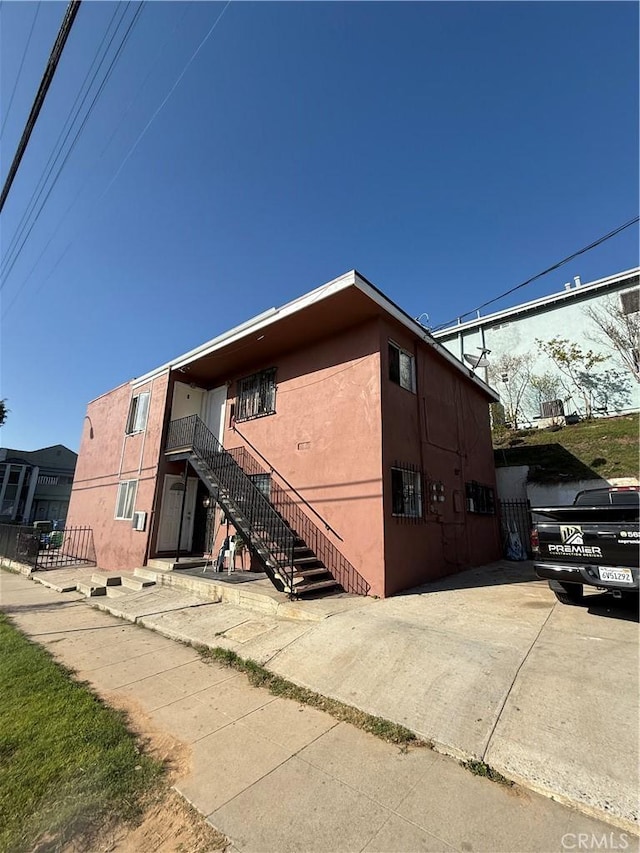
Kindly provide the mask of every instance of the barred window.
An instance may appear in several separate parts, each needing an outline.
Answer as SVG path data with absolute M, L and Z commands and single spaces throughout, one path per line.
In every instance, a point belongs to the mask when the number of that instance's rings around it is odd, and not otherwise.
M 115 519 L 132 520 L 133 516 L 135 500 L 137 488 L 137 480 L 130 480 L 119 483 L 116 506 Z
M 422 495 L 421 474 L 416 471 L 392 467 L 391 472 L 392 496 L 392 514 L 397 517 L 422 518 Z
M 263 496 L 269 501 L 271 497 L 271 476 L 268 474 L 254 474 L 249 476 L 254 485 Z
M 467 510 L 471 513 L 491 515 L 495 515 L 495 500 L 494 489 L 474 481 L 466 483 L 466 488 Z
M 241 421 L 268 415 L 275 414 L 276 383 L 275 382 L 276 368 L 271 368 L 238 380 L 238 390 L 235 417 L 237 421 Z
M 416 388 L 415 377 L 415 360 L 413 355 L 404 350 L 390 340 L 388 345 L 389 367 L 389 379 L 409 391 L 415 392 Z

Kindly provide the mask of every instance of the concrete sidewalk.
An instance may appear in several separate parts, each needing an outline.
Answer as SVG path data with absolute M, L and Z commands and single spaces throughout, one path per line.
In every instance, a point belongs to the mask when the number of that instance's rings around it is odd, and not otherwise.
M 175 787 L 242 851 L 293 851 L 387 851 L 559 851 L 577 848 L 578 836 L 608 840 L 608 849 L 637 849 L 636 839 L 555 802 L 520 789 L 510 789 L 471 774 L 451 759 L 425 748 L 402 751 L 324 713 L 273 696 L 264 689 L 251 687 L 244 676 L 226 668 L 202 662 L 192 649 L 88 607 L 82 597 L 73 593 L 61 594 L 18 576 L 0 572 L 0 605 L 17 626 L 105 696 L 119 695 L 139 704 L 160 727 L 191 746 L 192 760 L 189 771 Z M 196 612 L 225 605 L 206 605 L 192 609 Z

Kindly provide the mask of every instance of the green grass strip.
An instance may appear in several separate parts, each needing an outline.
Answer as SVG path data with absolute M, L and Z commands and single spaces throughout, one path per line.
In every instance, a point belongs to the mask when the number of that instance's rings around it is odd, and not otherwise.
M 85 686 L 74 680 L 70 672 L 53 660 L 48 651 L 31 642 L 0 613 L 0 817 L 0 850 L 10 853 L 33 850 L 38 840 L 47 839 L 38 850 L 58 850 L 69 840 L 89 832 L 110 814 L 129 821 L 140 814 L 144 795 L 157 786 L 162 773 L 162 764 L 141 753 L 134 737 L 127 729 L 125 714 L 108 707 Z
M 412 746 L 416 747 L 431 746 L 431 744 L 419 739 L 415 733 L 403 726 L 364 712 L 358 709 L 299 686 L 270 672 L 259 664 L 251 660 L 242 658 L 231 650 L 218 647 L 214 648 L 199 647 L 198 651 L 204 660 L 214 661 L 245 673 L 253 686 L 264 687 L 273 695 L 295 701 L 326 712 L 338 720 L 347 722 L 386 741 L 404 747 Z

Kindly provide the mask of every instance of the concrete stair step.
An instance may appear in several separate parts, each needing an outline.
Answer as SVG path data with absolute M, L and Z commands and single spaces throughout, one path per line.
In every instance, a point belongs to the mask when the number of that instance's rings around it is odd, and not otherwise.
M 294 590 L 297 595 L 332 588 L 338 588 L 339 584 L 333 579 L 319 581 L 307 582 L 295 585 Z
M 147 588 L 155 585 L 155 580 L 153 580 L 132 576 L 128 577 L 123 575 L 122 580 L 122 586 L 131 590 L 140 591 L 145 588 Z
M 91 584 L 98 586 L 119 586 L 121 583 L 121 578 L 120 574 L 95 573 L 91 577 Z
M 121 585 L 117 586 L 106 586 L 106 593 L 107 597 L 114 598 L 122 597 L 128 594 L 130 591 L 129 589 Z
M 88 597 L 102 596 L 106 595 L 106 585 L 95 585 L 82 582 L 78 582 L 76 586 L 77 591 Z
M 319 566 L 321 567 L 307 568 L 303 567 L 297 570 L 297 575 L 304 578 L 325 575 L 329 575 L 328 570 L 323 566 Z

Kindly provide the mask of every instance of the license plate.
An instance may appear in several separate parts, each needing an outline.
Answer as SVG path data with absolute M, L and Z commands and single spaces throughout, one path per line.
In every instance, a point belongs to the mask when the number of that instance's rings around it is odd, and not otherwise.
M 622 568 L 615 569 L 599 568 L 599 575 L 601 580 L 633 584 L 633 577 L 630 569 Z

